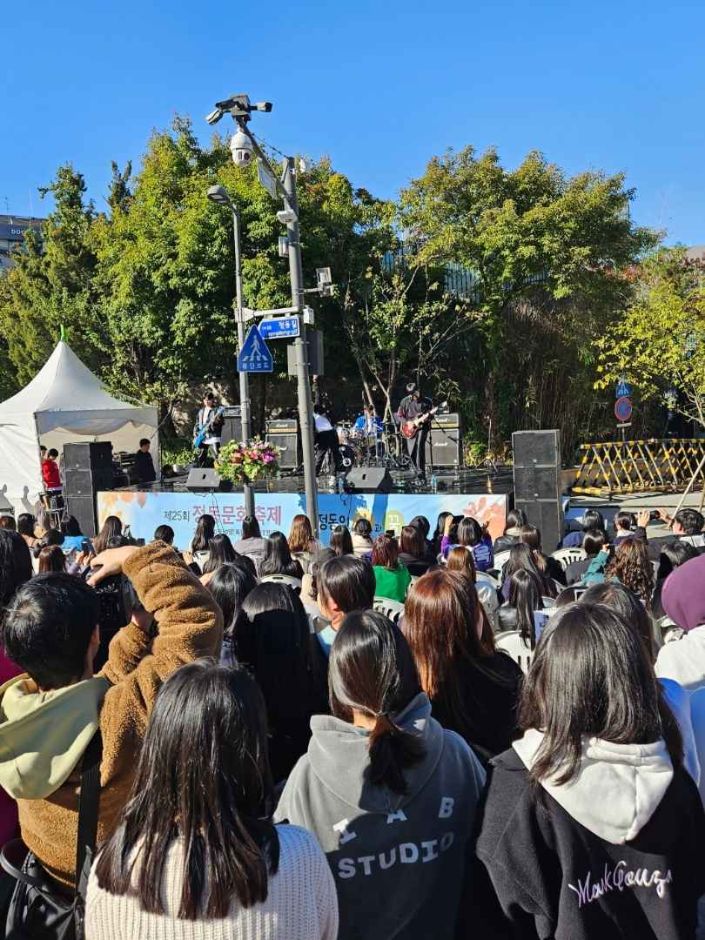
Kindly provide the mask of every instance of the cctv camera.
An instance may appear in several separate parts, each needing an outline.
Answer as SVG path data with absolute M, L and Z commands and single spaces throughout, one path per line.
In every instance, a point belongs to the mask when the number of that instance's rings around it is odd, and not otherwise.
M 276 215 L 279 222 L 286 225 L 289 225 L 297 221 L 297 216 L 295 212 L 290 208 L 285 209 L 277 212 Z
M 231 139 L 230 146 L 233 161 L 236 165 L 241 166 L 248 165 L 252 160 L 254 153 L 254 149 L 252 143 L 247 135 L 242 130 L 238 130 Z
M 216 108 L 206 116 L 206 120 L 209 125 L 214 125 L 223 117 L 223 113 L 221 109 Z

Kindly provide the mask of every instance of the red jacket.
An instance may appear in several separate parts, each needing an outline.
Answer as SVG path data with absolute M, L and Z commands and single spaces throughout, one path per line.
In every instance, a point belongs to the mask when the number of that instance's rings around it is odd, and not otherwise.
M 45 486 L 50 489 L 59 488 L 62 486 L 58 464 L 53 460 L 47 458 L 43 460 L 41 465 L 42 469 L 42 475 Z

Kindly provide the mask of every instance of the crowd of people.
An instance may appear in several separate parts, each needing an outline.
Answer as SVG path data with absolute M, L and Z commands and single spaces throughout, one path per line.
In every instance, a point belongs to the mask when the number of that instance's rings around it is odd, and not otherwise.
M 213 516 L 201 516 L 189 546 L 174 546 L 174 530 L 160 525 L 149 544 L 135 544 L 114 516 L 89 540 L 70 519 L 58 531 L 28 515 L 0 518 L 0 832 L 5 879 L 8 936 L 57 937 L 46 902 L 85 905 L 85 937 L 101 940 L 128 938 L 370 938 L 696 938 L 705 872 L 698 847 L 705 834 L 705 562 L 702 516 L 685 509 L 672 520 L 668 539 L 647 540 L 645 519 L 619 513 L 611 527 L 597 511 L 585 512 L 580 533 L 568 533 L 564 552 L 544 552 L 540 531 L 519 511 L 510 512 L 504 534 L 493 542 L 479 521 L 442 512 L 434 529 L 423 516 L 375 538 L 369 519 L 336 528 L 323 548 L 305 515 L 296 516 L 290 532 L 262 535 L 256 519 L 246 518 L 239 541 L 217 531 Z M 93 759 L 100 773 L 95 853 L 83 854 L 88 800 L 81 799 Z

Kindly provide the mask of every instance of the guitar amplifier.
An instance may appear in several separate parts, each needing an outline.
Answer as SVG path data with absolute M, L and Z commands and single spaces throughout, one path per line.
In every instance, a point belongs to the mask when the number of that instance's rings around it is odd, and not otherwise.
M 238 442 L 242 440 L 242 431 L 241 406 L 225 406 L 223 413 L 223 425 L 221 431 L 221 445 L 234 440 Z
M 279 466 L 283 469 L 297 469 L 301 464 L 302 460 L 299 440 L 298 423 L 295 419 L 273 419 L 266 422 L 266 439 L 272 444 L 280 448 Z
M 451 413 L 447 414 L 436 414 L 432 420 L 426 442 L 426 458 L 427 466 L 435 468 L 457 468 L 463 466 L 463 445 L 461 421 L 459 413 Z

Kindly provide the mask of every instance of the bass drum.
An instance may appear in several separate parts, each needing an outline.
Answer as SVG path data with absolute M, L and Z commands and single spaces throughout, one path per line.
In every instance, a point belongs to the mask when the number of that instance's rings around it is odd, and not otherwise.
M 342 468 L 347 472 L 349 470 L 355 465 L 356 456 L 356 450 L 350 444 L 345 444 L 339 447 L 339 451 Z

